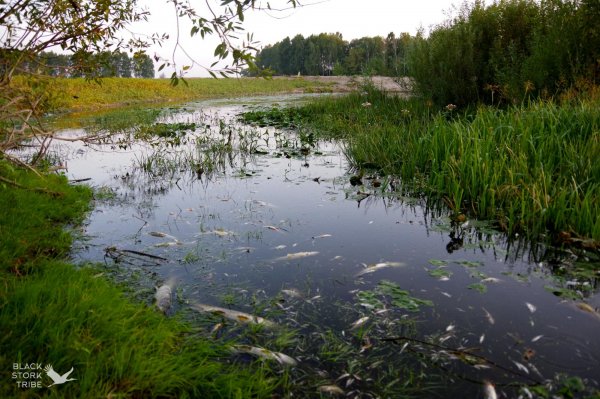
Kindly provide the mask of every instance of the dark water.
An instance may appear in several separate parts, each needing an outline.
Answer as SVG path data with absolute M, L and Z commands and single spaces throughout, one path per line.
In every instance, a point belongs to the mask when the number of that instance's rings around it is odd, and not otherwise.
M 343 154 L 343 143 L 302 141 L 298 132 L 244 126 L 231 122 L 246 108 L 294 99 L 266 98 L 240 100 L 235 104 L 217 101 L 189 104 L 185 110 L 164 117 L 163 122 L 196 122 L 204 127 L 191 134 L 189 144 L 172 148 L 138 143 L 123 149 L 114 144 L 86 146 L 78 143 L 55 146 L 67 160 L 69 179 L 91 178 L 91 184 L 108 198 L 98 201 L 85 226 L 86 238 L 77 245 L 76 260 L 106 263 L 107 270 L 116 270 L 136 288 L 138 297 L 151 303 L 155 286 L 174 281 L 174 311 L 188 311 L 191 303 L 208 304 L 258 314 L 293 330 L 291 342 L 277 345 L 268 339 L 251 342 L 298 358 L 302 376 L 314 372 L 315 378 L 298 377 L 298 396 L 316 394 L 315 386 L 335 383 L 355 397 L 394 396 L 394 390 L 407 380 L 401 369 L 407 365 L 428 374 L 435 387 L 418 395 L 424 397 L 482 397 L 481 381 L 492 380 L 500 397 L 516 397 L 519 391 L 510 384 L 532 385 L 553 379 L 559 373 L 584 378 L 589 386 L 597 386 L 600 375 L 600 316 L 581 303 L 597 309 L 600 305 L 597 285 L 598 273 L 592 271 L 585 279 L 564 273 L 562 279 L 555 273 L 580 261 L 574 253 L 544 256 L 523 245 L 509 244 L 503 236 L 477 220 L 454 223 L 442 212 L 426 206 L 426 199 L 406 198 L 391 189 L 401 183 L 391 177 L 365 175 L 362 185 L 351 186 L 349 166 Z M 251 154 L 235 151 L 208 156 L 222 161 L 211 168 L 189 167 L 192 158 L 199 166 L 210 143 L 225 143 L 230 130 L 233 138 L 251 135 L 253 145 L 269 154 Z M 421 304 L 415 312 L 395 305 L 386 284 L 433 305 Z M 139 165 L 149 158 L 174 161 L 145 172 Z M 334 341 L 346 352 L 335 358 L 322 349 Z M 574 298 L 554 295 L 549 287 L 567 290 Z M 368 274 L 366 266 L 391 263 Z M 353 322 L 365 317 L 364 324 L 352 329 Z M 83 131 L 65 131 L 63 135 L 77 135 Z M 400 335 L 411 340 L 389 340 Z M 158 256 L 163 260 L 127 251 Z

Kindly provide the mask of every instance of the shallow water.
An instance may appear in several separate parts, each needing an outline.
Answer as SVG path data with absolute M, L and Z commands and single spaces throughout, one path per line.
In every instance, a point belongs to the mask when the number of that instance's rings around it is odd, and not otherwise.
M 69 179 L 86 179 L 108 198 L 98 201 L 85 225 L 85 238 L 78 243 L 75 260 L 103 262 L 139 291 L 137 296 L 151 304 L 154 287 L 175 280 L 176 300 L 173 311 L 188 312 L 190 304 L 199 303 L 225 307 L 266 317 L 295 331 L 291 343 L 274 348 L 300 360 L 299 369 L 315 371 L 316 378 L 309 383 L 298 377 L 302 392 L 316 392 L 315 386 L 335 383 L 358 398 L 394 390 L 380 390 L 376 385 L 393 382 L 389 374 L 379 371 L 409 355 L 408 364 L 437 376 L 442 388 L 422 393 L 422 397 L 480 397 L 482 380 L 492 381 L 501 397 L 517 397 L 511 383 L 532 384 L 550 379 L 559 373 L 585 378 L 590 386 L 597 386 L 600 374 L 600 316 L 577 304 L 586 303 L 597 309 L 600 305 L 597 271 L 588 279 L 558 278 L 551 270 L 569 267 L 576 255 L 537 259 L 526 246 L 509 245 L 503 235 L 475 220 L 455 224 L 442 212 L 426 207 L 426 199 L 405 198 L 390 188 L 400 183 L 391 177 L 379 176 L 380 188 L 367 175 L 360 186 L 349 184 L 350 170 L 342 151 L 343 143 L 317 142 L 311 147 L 296 132 L 241 126 L 234 119 L 242 111 L 257 106 L 296 101 L 296 96 L 188 103 L 184 110 L 164 116 L 162 122 L 196 122 L 201 126 L 187 145 L 168 148 L 139 143 L 120 149 L 117 143 L 85 146 L 80 143 L 60 143 L 54 147 L 67 162 Z M 146 159 L 203 159 L 211 139 L 223 144 L 228 135 L 231 128 L 233 137 L 253 135 L 252 145 L 269 153 L 221 152 L 222 162 L 210 170 L 170 164 L 147 172 L 139 166 Z M 433 301 L 412 312 L 392 302 L 400 289 L 408 291 L 411 297 Z M 336 339 L 349 353 L 330 360 L 321 348 Z M 567 299 L 554 295 L 547 287 L 568 288 L 581 298 Z M 82 134 L 82 129 L 62 132 L 65 137 Z M 366 317 L 359 327 L 352 328 L 353 322 Z M 389 341 L 399 335 L 410 339 Z M 298 149 L 310 147 L 306 156 Z M 379 264 L 375 272 L 367 268 Z

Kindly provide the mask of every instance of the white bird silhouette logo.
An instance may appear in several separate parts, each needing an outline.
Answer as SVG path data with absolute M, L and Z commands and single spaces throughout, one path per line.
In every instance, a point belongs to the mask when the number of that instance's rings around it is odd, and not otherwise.
M 68 376 L 72 373 L 74 369 L 73 367 L 66 373 L 62 375 L 60 375 L 56 372 L 54 371 L 53 367 L 49 363 L 44 369 L 44 370 L 48 376 L 49 377 L 55 382 L 47 387 L 50 387 L 54 385 L 62 384 L 68 381 L 77 380 L 74 378 L 68 378 Z

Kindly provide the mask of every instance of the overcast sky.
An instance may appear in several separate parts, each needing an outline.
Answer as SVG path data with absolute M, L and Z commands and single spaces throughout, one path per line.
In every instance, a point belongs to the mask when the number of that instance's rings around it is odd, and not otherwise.
M 287 11 L 273 12 L 250 11 L 245 16 L 244 26 L 262 46 L 280 41 L 287 36 L 292 37 L 299 33 L 307 37 L 312 34 L 341 32 L 345 41 L 366 36 L 385 36 L 392 31 L 397 35 L 403 31 L 414 35 L 421 26 L 426 32 L 433 25 L 443 22 L 454 5 L 459 7 L 463 0 L 301 0 L 302 7 Z M 165 0 L 143 0 L 142 2 L 151 13 L 148 24 L 133 26 L 136 32 L 149 32 L 168 33 L 172 38 L 161 47 L 153 47 L 148 51 L 151 56 L 155 53 L 164 58 L 172 59 L 175 41 L 176 19 L 172 6 L 166 5 Z M 215 60 L 212 56 L 217 42 L 213 40 L 201 40 L 199 36 L 190 40 L 189 33 L 192 26 L 180 20 L 180 42 L 189 55 L 202 65 L 209 66 Z M 190 63 L 179 48 L 175 53 L 175 59 L 180 67 Z M 193 67 L 186 76 L 209 76 L 206 72 L 198 67 Z M 190 0 L 191 5 L 198 6 L 199 12 L 206 12 L 203 0 Z M 270 0 L 272 8 L 285 5 L 286 0 Z M 164 69 L 165 73 L 168 77 L 173 70 Z

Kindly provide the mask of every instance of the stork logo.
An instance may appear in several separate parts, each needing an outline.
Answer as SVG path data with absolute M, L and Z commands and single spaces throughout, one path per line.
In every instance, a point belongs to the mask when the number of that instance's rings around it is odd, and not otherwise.
M 56 385 L 62 384 L 68 381 L 72 381 L 76 379 L 74 378 L 68 378 L 71 373 L 72 373 L 74 369 L 72 366 L 69 371 L 62 375 L 61 375 L 54 371 L 52 365 L 47 365 L 44 369 L 44 370 L 49 378 L 50 377 L 53 381 L 52 385 L 47 386 L 50 387 Z
M 51 387 L 55 385 L 60 385 L 77 379 L 68 377 L 75 371 L 73 367 L 68 371 L 62 375 L 56 372 L 51 364 L 47 364 L 44 368 L 42 363 L 13 363 L 13 367 L 12 378 L 16 383 L 19 388 L 30 388 L 37 389 L 45 387 Z M 44 373 L 53 383 L 47 385 L 41 381 L 46 378 L 44 378 Z

